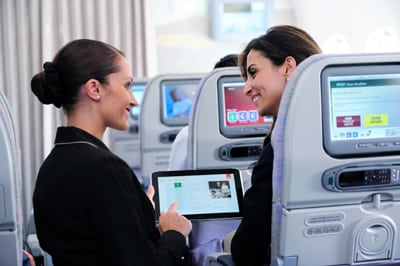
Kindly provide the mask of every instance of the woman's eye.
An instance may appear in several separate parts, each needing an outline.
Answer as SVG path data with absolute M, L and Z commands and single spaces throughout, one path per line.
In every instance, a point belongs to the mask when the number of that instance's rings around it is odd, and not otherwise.
M 254 77 L 256 73 L 257 72 L 253 69 L 250 69 L 248 72 L 248 74 L 252 77 Z
M 130 82 L 126 84 L 125 83 L 125 88 L 128 90 L 132 89 L 131 88 L 132 83 Z

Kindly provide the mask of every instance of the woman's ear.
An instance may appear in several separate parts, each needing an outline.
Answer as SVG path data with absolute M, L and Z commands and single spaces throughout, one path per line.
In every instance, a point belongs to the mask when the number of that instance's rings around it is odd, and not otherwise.
M 100 82 L 95 79 L 90 79 L 85 83 L 84 88 L 85 92 L 88 96 L 88 97 L 92 99 L 92 100 L 99 101 L 101 97 L 101 86 Z
M 292 73 L 295 69 L 297 65 L 297 63 L 294 57 L 291 56 L 287 56 L 284 63 L 286 68 L 285 73 L 287 79 L 289 78 Z

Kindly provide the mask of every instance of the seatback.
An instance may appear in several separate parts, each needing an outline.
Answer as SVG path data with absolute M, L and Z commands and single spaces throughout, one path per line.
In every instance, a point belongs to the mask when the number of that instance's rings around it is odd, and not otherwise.
M 358 265 L 362 264 L 375 265 L 398 263 L 400 258 L 400 239 L 398 233 L 400 225 L 400 169 L 400 122 L 398 112 L 400 104 L 400 54 L 350 54 L 346 55 L 315 55 L 301 63 L 290 78 L 283 95 L 275 127 L 272 134 L 272 143 L 274 154 L 273 187 L 272 265 Z M 384 98 L 385 93 L 390 91 L 393 96 Z
M 258 121 L 258 114 L 253 104 L 246 96 L 242 94 L 242 87 L 244 83 L 240 71 L 238 67 L 217 68 L 212 71 L 201 80 L 197 96 L 193 108 L 189 125 L 188 164 L 191 169 L 214 168 L 228 168 L 232 167 L 240 169 L 245 182 L 244 187 L 248 189 L 249 183 L 250 171 L 248 171 L 249 165 L 257 160 L 265 137 L 268 132 L 270 125 L 260 125 L 254 121 L 250 127 L 247 120 L 251 109 L 251 114 L 256 116 L 256 121 Z M 231 102 L 238 101 L 242 97 L 250 103 L 241 110 L 235 109 L 223 108 L 224 102 L 224 86 L 229 87 L 231 82 L 233 87 L 237 87 L 235 98 L 230 98 Z M 229 128 L 226 125 L 229 119 L 229 112 L 233 115 L 231 120 L 239 120 L 238 113 L 244 111 L 245 118 Z M 240 87 L 234 83 L 243 83 Z
M 23 246 L 22 237 L 22 218 L 21 193 L 20 151 L 18 146 L 10 108 L 6 99 L 0 90 L 0 265 L 22 265 L 22 252 Z
M 139 124 L 140 154 L 141 152 L 141 173 L 145 186 L 149 184 L 149 180 L 150 174 L 154 171 L 167 170 L 172 143 L 180 129 L 188 123 L 188 117 L 180 116 L 175 116 L 172 112 L 172 101 L 169 92 L 176 87 L 181 88 L 190 95 L 186 95 L 193 101 L 195 91 L 203 74 L 198 74 L 169 74 L 159 75 L 149 80 L 143 99 L 140 113 Z
M 137 101 L 139 106 L 132 108 L 130 113 L 129 120 L 129 130 L 123 131 L 112 129 L 110 131 L 110 146 L 111 150 L 127 162 L 129 166 L 133 169 L 140 169 L 140 153 L 139 130 L 139 122 L 140 110 L 145 89 L 148 79 L 143 78 L 141 79 L 134 79 L 131 88 L 133 94 Z

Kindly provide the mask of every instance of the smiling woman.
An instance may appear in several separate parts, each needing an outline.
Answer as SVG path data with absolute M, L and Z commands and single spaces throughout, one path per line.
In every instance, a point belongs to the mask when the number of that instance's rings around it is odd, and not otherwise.
M 108 127 L 120 130 L 127 130 L 129 126 L 128 122 L 129 118 L 130 109 L 138 105 L 138 104 L 131 91 L 131 84 L 133 79 L 130 77 L 131 69 L 126 59 L 120 56 L 116 59 L 116 63 L 119 67 L 120 71 L 110 74 L 106 83 L 104 84 L 100 84 L 93 79 L 93 83 L 88 86 L 84 85 L 85 91 L 84 91 L 91 99 L 93 98 L 100 104 L 95 104 L 93 101 L 89 100 L 87 106 L 94 109 L 100 109 L 94 111 L 92 115 L 98 115 L 99 123 L 104 125 L 104 127 Z M 82 127 L 89 125 L 87 122 L 79 125 Z M 77 109 L 85 107 L 87 105 L 80 105 Z M 73 125 L 73 121 L 69 120 L 69 125 Z M 78 119 L 83 116 L 78 115 Z M 102 114 L 105 117 L 101 117 Z M 79 120 L 75 122 L 79 123 Z
M 242 53 L 239 64 L 242 74 L 246 82 L 243 93 L 249 97 L 255 105 L 260 116 L 274 116 L 274 122 L 278 113 L 281 97 L 288 79 L 298 65 L 309 56 L 322 52 L 319 46 L 309 34 L 303 30 L 293 26 L 283 25 L 270 28 L 267 33 L 250 41 Z M 231 247 L 232 256 L 238 266 L 245 265 L 264 265 L 270 262 L 269 250 L 271 239 L 272 188 L 272 170 L 274 154 L 270 141 L 270 136 L 274 125 L 265 140 L 259 159 L 253 169 L 251 178 L 252 184 L 245 194 L 243 205 L 243 218 L 232 240 Z
M 101 139 L 107 127 L 123 130 L 128 128 L 128 117 L 130 109 L 138 104 L 130 90 L 132 80 L 130 67 L 122 52 L 107 44 L 95 40 L 79 39 L 66 44 L 56 55 L 53 61 L 44 64 L 44 70 L 33 77 L 31 83 L 32 90 L 41 102 L 63 108 L 67 116 L 67 126 L 58 128 L 55 142 L 55 146 L 40 168 L 33 196 L 34 217 L 40 246 L 51 255 L 55 265 L 185 265 L 186 238 L 191 230 L 191 222 L 176 212 L 177 204 L 172 204 L 168 211 L 156 219 L 152 199 L 154 191 L 151 186 L 146 195 L 134 173 L 127 164 L 108 149 Z M 154 223 L 159 220 L 158 226 Z

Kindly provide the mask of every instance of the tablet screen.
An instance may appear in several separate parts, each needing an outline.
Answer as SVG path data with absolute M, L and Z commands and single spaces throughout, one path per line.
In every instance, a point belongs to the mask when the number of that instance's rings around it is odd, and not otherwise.
M 161 211 L 167 211 L 170 205 L 176 201 L 180 202 L 179 203 L 177 211 L 189 219 L 205 219 L 228 218 L 241 217 L 243 193 L 239 169 L 204 169 L 202 170 L 160 171 L 152 173 L 152 183 L 155 189 L 155 195 L 154 197 L 157 220 Z

